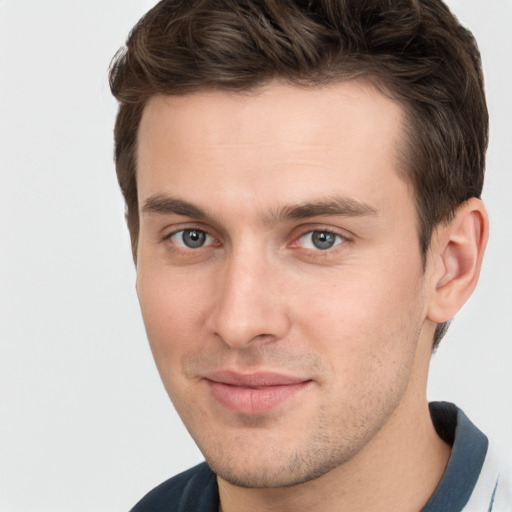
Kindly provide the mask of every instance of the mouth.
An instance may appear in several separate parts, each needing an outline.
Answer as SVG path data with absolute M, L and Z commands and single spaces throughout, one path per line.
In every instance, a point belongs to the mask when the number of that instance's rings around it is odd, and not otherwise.
M 313 380 L 269 372 L 261 372 L 249 374 L 245 374 L 229 371 L 222 371 L 209 373 L 203 377 L 214 399 L 227 410 L 241 414 L 252 415 L 268 413 L 303 390 L 311 384 Z

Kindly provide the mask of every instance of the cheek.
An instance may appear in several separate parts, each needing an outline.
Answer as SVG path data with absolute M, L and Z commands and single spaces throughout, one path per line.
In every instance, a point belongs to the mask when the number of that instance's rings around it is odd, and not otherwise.
M 174 274 L 170 276 L 161 271 L 157 273 L 140 272 L 137 279 L 137 291 L 150 348 L 163 384 L 172 402 L 184 420 L 188 417 L 200 417 L 203 413 L 190 398 L 194 396 L 193 382 L 184 377 L 183 360 L 190 352 L 199 353 L 205 341 L 197 327 L 204 324 L 203 313 L 204 306 L 201 305 L 201 295 L 193 284 L 201 281 L 196 279 L 179 278 Z
M 179 277 L 174 275 L 167 275 L 163 272 L 154 273 L 140 272 L 137 278 L 137 292 L 146 330 L 150 345 L 158 367 L 161 371 L 164 358 L 167 364 L 180 358 L 180 353 L 192 344 L 198 342 L 197 328 L 202 322 L 202 297 L 194 285 L 200 280 Z
M 304 320 L 301 324 L 303 337 L 325 364 L 324 383 L 329 390 L 327 407 L 335 413 L 339 424 L 351 428 L 364 430 L 364 425 L 372 415 L 386 415 L 398 404 L 406 390 L 413 371 L 421 323 L 420 297 L 411 290 L 401 289 L 389 290 L 375 279 L 366 281 L 359 279 L 357 284 L 333 287 L 325 297 L 309 295 L 308 307 L 304 308 L 302 315 Z
M 386 359 L 408 358 L 415 347 L 416 338 L 422 322 L 423 302 L 421 288 L 418 284 L 420 275 L 414 269 L 404 273 L 398 268 L 388 268 L 386 272 L 372 272 L 370 267 L 364 272 L 341 272 L 338 278 L 322 281 L 322 286 L 306 286 L 300 300 L 300 304 L 296 303 L 295 319 L 303 334 L 304 339 L 315 340 L 315 349 L 324 353 L 326 360 L 332 362 L 332 366 L 340 365 L 350 371 L 356 367 L 358 372 L 366 363 L 372 361 L 377 365 Z

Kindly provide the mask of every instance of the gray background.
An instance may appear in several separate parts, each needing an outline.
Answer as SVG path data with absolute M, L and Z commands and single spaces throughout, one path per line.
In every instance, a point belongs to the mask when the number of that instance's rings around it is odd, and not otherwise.
M 112 127 L 115 110 L 106 79 L 108 63 L 133 24 L 154 2 L 147 0 L 0 0 L 0 337 L 0 512 L 85 512 L 126 510 L 153 486 L 201 458 L 173 410 L 160 383 L 147 343 L 134 291 L 134 276 L 121 198 L 117 189 L 112 161 Z M 483 54 L 492 127 L 485 197 L 492 221 L 491 238 L 479 288 L 457 318 L 433 360 L 429 398 L 456 401 L 485 432 L 501 440 L 507 450 L 512 449 L 512 337 L 509 330 L 512 313 L 511 229 L 512 175 L 511 139 L 512 131 L 512 0 L 452 0 L 449 5 L 476 34 Z

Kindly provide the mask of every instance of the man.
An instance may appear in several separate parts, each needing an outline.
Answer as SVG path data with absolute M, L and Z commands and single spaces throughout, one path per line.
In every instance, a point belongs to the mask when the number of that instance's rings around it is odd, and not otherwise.
M 511 510 L 508 476 L 488 439 L 452 403 L 427 404 L 426 386 L 430 355 L 443 337 L 449 322 L 475 289 L 488 235 L 488 217 L 481 199 L 488 122 L 478 50 L 472 37 L 439 0 L 324 0 L 304 2 L 287 0 L 163 0 L 138 23 L 111 67 L 111 88 L 120 104 L 115 130 L 117 174 L 125 199 L 137 275 L 137 291 L 152 351 L 166 390 L 207 462 L 161 484 L 135 506 L 134 511 L 192 510 L 211 511 L 498 511 Z

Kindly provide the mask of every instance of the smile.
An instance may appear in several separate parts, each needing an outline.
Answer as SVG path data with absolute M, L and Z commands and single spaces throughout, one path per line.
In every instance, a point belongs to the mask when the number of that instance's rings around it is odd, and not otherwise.
M 261 373 L 245 375 L 232 372 L 215 372 L 204 378 L 214 399 L 227 410 L 238 413 L 252 415 L 268 413 L 310 385 L 311 380 L 271 373 Z

